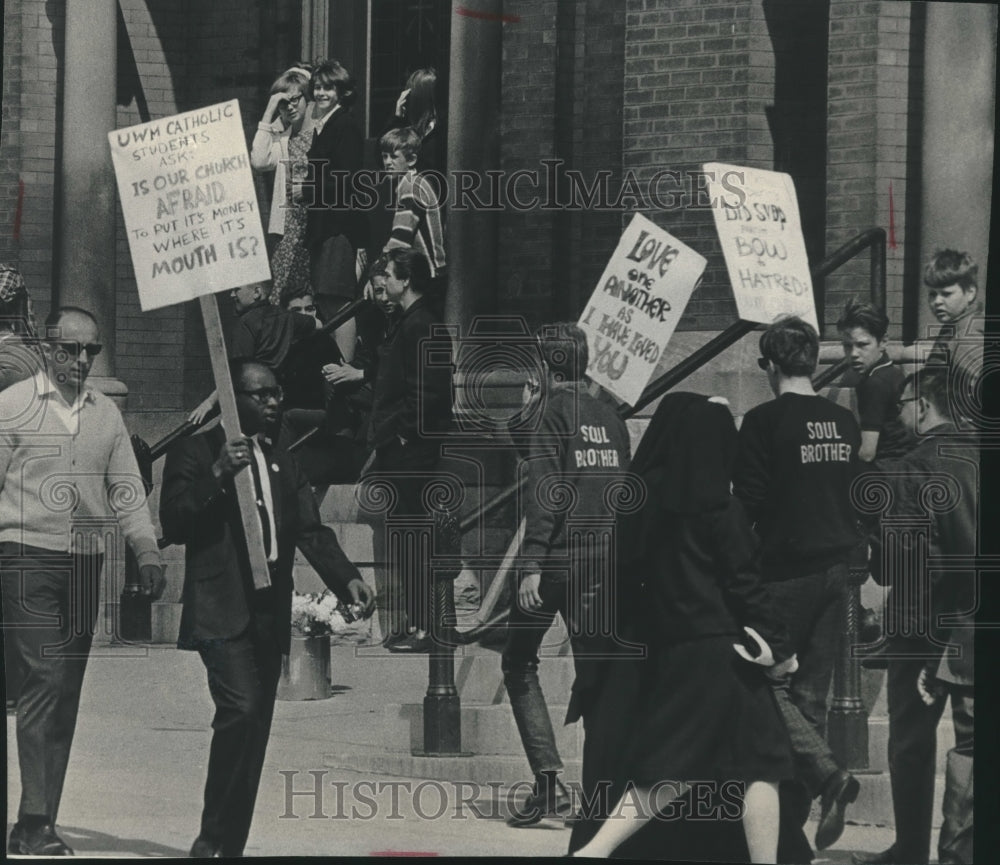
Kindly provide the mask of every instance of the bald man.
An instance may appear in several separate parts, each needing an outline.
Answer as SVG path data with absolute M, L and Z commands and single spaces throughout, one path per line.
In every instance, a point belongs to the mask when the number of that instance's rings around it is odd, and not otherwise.
M 16 737 L 22 789 L 17 819 L 7 847 L 10 854 L 56 856 L 73 854 L 54 829 L 66 773 L 86 664 L 97 622 L 100 573 L 103 565 L 105 520 L 114 521 L 137 556 L 143 591 L 158 598 L 164 586 L 157 544 L 140 473 L 121 414 L 110 399 L 86 384 L 92 363 L 102 347 L 97 322 L 88 311 L 74 307 L 60 307 L 48 318 L 42 345 L 46 365 L 31 377 L 0 392 L 0 576 L 2 580 L 3 618 L 25 674 L 17 704 Z

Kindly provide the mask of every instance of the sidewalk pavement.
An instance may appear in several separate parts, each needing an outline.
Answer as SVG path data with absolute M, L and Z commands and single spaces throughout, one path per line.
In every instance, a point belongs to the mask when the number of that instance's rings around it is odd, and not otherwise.
M 333 697 L 323 701 L 278 703 L 246 856 L 370 856 L 374 855 L 561 856 L 566 850 L 570 833 L 559 823 L 547 820 L 530 829 L 511 829 L 505 823 L 508 792 L 446 782 L 378 776 L 324 768 L 324 755 L 349 749 L 378 749 L 384 707 L 390 703 L 421 701 L 426 685 L 426 658 L 402 658 L 338 645 L 333 652 Z M 198 654 L 161 646 L 95 647 L 85 681 L 79 718 L 57 829 L 80 857 L 185 857 L 198 829 L 213 709 Z M 853 850 L 881 851 L 892 843 L 893 831 L 886 827 L 849 825 L 837 846 L 818 855 L 816 862 L 847 863 Z M 7 760 L 8 834 L 20 795 L 13 717 L 7 717 Z

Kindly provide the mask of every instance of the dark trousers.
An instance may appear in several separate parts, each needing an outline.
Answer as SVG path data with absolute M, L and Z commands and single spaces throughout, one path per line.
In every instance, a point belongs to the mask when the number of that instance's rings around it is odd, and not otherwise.
M 557 747 L 547 705 L 538 678 L 539 648 L 557 613 L 561 615 L 569 633 L 578 672 L 588 646 L 587 634 L 597 635 L 591 613 L 595 612 L 595 590 L 582 591 L 573 579 L 552 578 L 543 572 L 539 592 L 543 603 L 540 609 L 529 611 L 520 607 L 515 589 L 510 612 L 507 641 L 502 657 L 502 670 L 514 717 L 532 773 L 561 770 L 563 766 Z
M 369 477 L 374 476 L 391 485 L 396 497 L 395 504 L 385 516 L 384 528 L 389 554 L 390 569 L 394 571 L 392 581 L 401 596 L 398 603 L 410 628 L 429 630 L 431 595 L 430 575 L 420 551 L 420 545 L 406 527 L 407 518 L 417 518 L 417 523 L 429 513 L 423 501 L 423 492 L 428 483 L 432 481 L 439 462 L 439 445 L 435 442 L 411 442 L 404 445 L 396 439 L 377 448 Z
M 809 817 L 811 800 L 821 792 L 824 782 L 839 767 L 825 739 L 828 695 L 836 656 L 844 623 L 844 609 L 848 571 L 846 563 L 838 563 L 824 570 L 787 580 L 768 582 L 768 588 L 774 606 L 786 627 L 799 664 L 795 674 L 773 684 L 772 688 L 777 706 L 789 733 L 796 769 L 796 779 L 781 783 L 779 788 L 781 813 L 778 856 L 779 862 L 811 861 L 812 850 L 802 828 Z
M 812 798 L 819 794 L 826 779 L 839 768 L 825 739 L 828 697 L 834 665 L 844 624 L 844 610 L 848 572 L 846 563 L 839 563 L 822 571 L 787 580 L 768 583 L 768 590 L 789 634 L 799 665 L 795 674 L 774 686 L 776 700 L 789 732 L 795 757 L 797 777 L 805 786 Z
M 920 864 L 929 862 L 936 756 L 936 731 L 946 703 L 942 698 L 929 706 L 922 701 L 915 686 L 926 661 L 921 658 L 888 660 L 887 691 L 889 718 L 888 757 L 896 830 L 895 852 L 897 861 Z M 972 771 L 974 700 L 972 686 L 951 686 L 949 690 L 957 745 L 948 755 L 943 823 L 939 845 L 940 856 L 946 861 L 972 862 Z
M 20 667 L 22 678 L 17 704 L 16 732 L 22 791 L 18 817 L 44 817 L 50 822 L 56 822 L 77 716 L 83 679 L 97 620 L 100 577 L 103 555 L 76 555 L 5 543 L 0 546 L 0 577 L 2 581 L 3 625 Z
M 271 725 L 282 652 L 277 637 L 273 614 L 256 612 L 247 630 L 236 638 L 207 642 L 197 647 L 206 668 L 209 688 L 216 710 L 212 724 L 213 730 L 200 833 L 205 839 L 221 845 L 222 856 L 238 856 L 242 854 L 249 832 Z

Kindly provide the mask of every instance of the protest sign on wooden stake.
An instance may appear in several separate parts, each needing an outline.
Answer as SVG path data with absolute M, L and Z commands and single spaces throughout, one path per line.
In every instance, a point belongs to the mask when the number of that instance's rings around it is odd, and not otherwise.
M 769 324 L 783 315 L 797 315 L 819 329 L 809 266 L 804 241 L 794 184 L 789 174 L 717 163 L 708 163 L 702 166 L 708 178 L 707 190 L 712 202 L 712 210 L 740 318 L 747 321 Z
M 230 439 L 240 427 L 217 301 L 214 293 L 271 278 L 238 103 L 230 101 L 108 133 L 141 307 L 144 312 L 196 298 L 200 301 L 224 429 Z M 234 478 L 255 588 L 266 588 L 270 580 L 252 472 L 238 471 Z
M 626 229 L 579 321 L 579 326 L 587 333 L 589 353 L 588 376 L 616 397 L 633 406 L 649 381 L 706 266 L 706 259 L 640 214 L 636 214 Z

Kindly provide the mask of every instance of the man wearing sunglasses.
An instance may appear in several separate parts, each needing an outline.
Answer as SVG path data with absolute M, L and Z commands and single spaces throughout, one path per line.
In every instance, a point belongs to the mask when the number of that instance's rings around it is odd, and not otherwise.
M 233 363 L 233 380 L 242 435 L 225 434 L 220 426 L 181 441 L 167 454 L 159 514 L 166 538 L 186 545 L 182 612 L 178 648 L 198 651 L 206 668 L 215 711 L 200 831 L 189 854 L 194 857 L 241 857 L 248 836 L 270 728 L 282 655 L 289 653 L 293 562 L 297 546 L 328 587 L 345 603 L 358 605 L 365 618 L 374 610 L 374 594 L 341 549 L 332 529 L 322 524 L 312 490 L 296 459 L 285 448 L 270 445 L 283 394 L 271 369 L 253 361 Z M 255 590 L 233 478 L 244 469 L 251 471 L 256 489 L 271 585 Z
M 760 538 L 760 572 L 789 632 L 800 667 L 794 675 L 772 682 L 776 700 L 788 727 L 796 763 L 796 781 L 782 784 L 782 834 L 778 844 L 781 861 L 812 861 L 812 852 L 800 827 L 808 817 L 811 798 L 821 798 L 821 813 L 815 841 L 818 850 L 832 845 L 843 832 L 846 806 L 858 796 L 860 782 L 837 763 L 825 739 L 828 694 L 843 621 L 849 558 L 861 539 L 850 494 L 851 484 L 857 473 L 861 433 L 852 412 L 815 393 L 811 381 L 818 360 L 819 342 L 817 331 L 801 318 L 789 316 L 772 323 L 761 336 L 759 364 L 776 398 L 751 409 L 745 416 L 739 434 L 739 451 L 733 479 L 734 494 L 742 501 Z
M 21 801 L 7 850 L 12 854 L 56 856 L 73 854 L 54 829 L 67 767 L 85 668 L 98 617 L 98 597 L 107 521 L 115 523 L 137 556 L 143 590 L 155 600 L 164 587 L 156 539 L 140 474 L 121 414 L 109 398 L 86 385 L 92 362 L 101 350 L 98 327 L 90 312 L 74 307 L 61 307 L 48 318 L 42 345 L 47 367 L 0 394 L 0 565 L 4 620 L 25 672 L 17 705 L 17 745 L 21 776 Z

